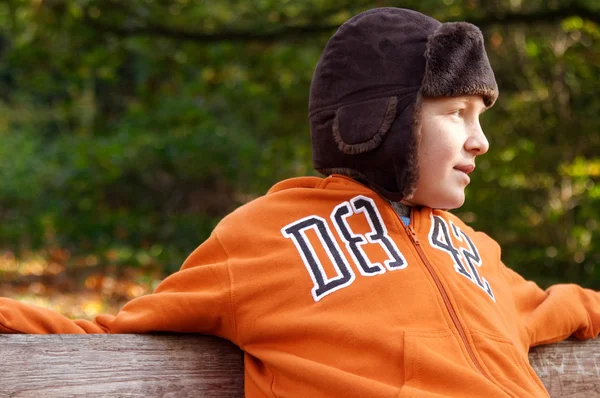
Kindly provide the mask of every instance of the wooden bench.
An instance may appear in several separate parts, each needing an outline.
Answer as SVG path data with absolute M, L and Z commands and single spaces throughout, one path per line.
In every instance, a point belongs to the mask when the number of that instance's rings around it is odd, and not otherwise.
M 237 347 L 224 340 L 210 336 L 184 335 L 0 335 L 0 397 L 32 397 L 36 398 L 71 397 L 239 397 L 243 396 L 243 354 Z M 557 344 L 535 348 L 530 351 L 530 361 L 550 393 L 551 397 L 587 398 L 600 396 L 600 339 L 583 342 L 568 340 Z

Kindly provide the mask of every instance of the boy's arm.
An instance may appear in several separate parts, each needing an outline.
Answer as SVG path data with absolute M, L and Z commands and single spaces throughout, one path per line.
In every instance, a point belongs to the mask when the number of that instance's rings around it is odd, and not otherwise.
M 538 287 L 534 282 L 528 281 L 515 272 L 503 265 L 504 272 L 511 286 L 516 307 L 530 337 L 530 346 L 553 343 L 571 336 L 581 339 L 596 338 L 600 332 L 600 293 L 589 289 L 585 289 L 575 284 L 559 284 L 552 286 L 545 291 Z
M 192 253 L 185 262 L 181 270 L 165 279 L 152 294 L 134 299 L 125 305 L 117 315 L 98 315 L 94 321 L 80 320 L 71 320 L 53 311 L 29 305 L 7 298 L 0 298 L 0 333 L 142 333 L 158 331 L 213 334 L 235 341 L 236 335 L 235 319 L 233 311 L 231 278 L 227 255 L 214 232 L 213 235 Z

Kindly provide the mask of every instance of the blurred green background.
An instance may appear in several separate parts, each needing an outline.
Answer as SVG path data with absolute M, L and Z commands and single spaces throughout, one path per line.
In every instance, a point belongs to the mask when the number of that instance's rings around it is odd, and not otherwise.
M 358 12 L 381 5 L 412 8 L 444 21 L 467 20 L 482 28 L 501 92 L 498 102 L 481 120 L 492 148 L 479 162 L 463 208 L 454 211 L 475 228 L 486 232 L 502 245 L 504 263 L 543 286 L 567 280 L 600 290 L 600 0 L 420 0 L 416 1 L 304 0 L 2 0 L 0 12 L 0 294 L 51 306 L 74 316 L 90 316 L 152 289 L 161 277 L 178 269 L 187 255 L 206 238 L 219 219 L 238 206 L 266 192 L 273 183 L 285 178 L 312 173 L 307 113 L 309 85 L 318 56 L 336 27 Z M 68 304 L 48 304 L 42 297 L 58 300 L 69 292 L 94 304 L 71 309 Z

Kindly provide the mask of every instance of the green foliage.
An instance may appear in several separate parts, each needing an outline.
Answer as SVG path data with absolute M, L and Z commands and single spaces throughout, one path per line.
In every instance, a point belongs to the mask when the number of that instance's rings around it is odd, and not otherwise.
M 290 176 L 312 174 L 307 116 L 307 101 L 312 72 L 322 48 L 337 25 L 358 12 L 378 5 L 414 8 L 442 20 L 469 20 L 482 27 L 502 94 L 496 106 L 482 117 L 492 150 L 481 159 L 465 206 L 456 212 L 501 243 L 505 262 L 543 285 L 566 279 L 600 289 L 600 243 L 598 221 L 600 217 L 600 44 L 600 7 L 596 1 L 434 0 L 419 1 L 315 0 L 176 1 L 140 0 L 8 0 L 0 3 L 0 238 L 4 249 L 13 251 L 59 247 L 81 256 L 93 253 L 105 263 L 159 265 L 172 271 L 210 232 L 216 222 L 235 207 L 265 192 L 272 183 Z

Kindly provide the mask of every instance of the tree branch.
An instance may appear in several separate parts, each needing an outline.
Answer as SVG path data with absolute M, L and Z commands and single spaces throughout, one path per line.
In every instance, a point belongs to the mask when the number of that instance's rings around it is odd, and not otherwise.
M 546 10 L 528 14 L 518 13 L 510 13 L 502 15 L 488 15 L 477 18 L 471 18 L 466 21 L 481 27 L 493 25 L 504 25 L 519 24 L 523 23 L 528 24 L 545 24 L 554 23 L 570 17 L 579 17 L 583 19 L 591 21 L 600 25 L 600 10 L 593 10 L 580 6 L 569 6 L 552 10 Z
M 243 31 L 231 30 L 224 30 L 213 33 L 186 30 L 160 25 L 151 25 L 126 28 L 104 23 L 86 16 L 84 22 L 103 32 L 115 34 L 122 37 L 142 36 L 151 37 L 161 37 L 179 40 L 187 40 L 199 43 L 207 43 L 223 41 L 229 41 L 246 42 L 250 41 L 271 42 L 302 39 L 327 33 L 330 34 L 338 28 L 340 24 L 313 24 L 293 26 L 281 26 L 264 31 L 252 30 Z M 572 6 L 528 14 L 516 13 L 509 13 L 501 15 L 489 15 L 460 19 L 474 24 L 482 28 L 495 25 L 530 24 L 551 24 L 569 17 L 580 17 L 600 25 L 600 11 L 592 10 L 578 6 Z
M 101 31 L 123 37 L 141 36 L 170 38 L 180 40 L 189 40 L 198 43 L 209 43 L 223 41 L 233 41 L 246 42 L 250 41 L 271 42 L 299 39 L 324 33 L 330 33 L 339 27 L 339 25 L 315 25 L 293 26 L 285 26 L 268 31 L 258 32 L 254 30 L 244 31 L 232 31 L 224 30 L 213 33 L 190 31 L 158 25 L 151 25 L 131 28 L 127 28 L 106 24 L 90 18 L 85 18 L 88 24 Z

